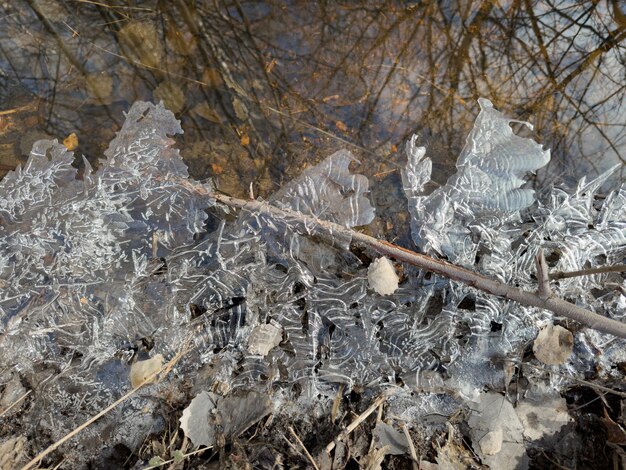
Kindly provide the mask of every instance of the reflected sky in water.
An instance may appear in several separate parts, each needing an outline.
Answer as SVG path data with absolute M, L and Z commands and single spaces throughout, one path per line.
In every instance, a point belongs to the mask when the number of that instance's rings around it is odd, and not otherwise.
M 626 9 L 617 1 L 582 2 L 536 1 L 390 2 L 383 7 L 368 3 L 266 2 L 144 1 L 116 7 L 114 2 L 30 0 L 4 3 L 0 8 L 0 170 L 7 171 L 23 161 L 33 141 L 48 136 L 62 140 L 75 132 L 78 138 L 77 152 L 95 163 L 124 120 L 122 113 L 136 100 L 163 101 L 181 120 L 185 135 L 177 142 L 194 178 L 215 177 L 222 191 L 237 196 L 247 195 L 251 182 L 256 195 L 266 197 L 306 167 L 341 148 L 349 148 L 363 164 L 358 169 L 372 179 L 376 204 L 399 214 L 407 206 L 400 193 L 399 169 L 405 164 L 404 144 L 416 132 L 435 162 L 434 177 L 437 183 L 445 182 L 477 114 L 477 97 L 486 97 L 509 116 L 531 121 L 536 127 L 531 136 L 552 149 L 553 161 L 537 176 L 540 184 L 572 183 L 583 175 L 599 172 L 626 159 L 625 57 Z

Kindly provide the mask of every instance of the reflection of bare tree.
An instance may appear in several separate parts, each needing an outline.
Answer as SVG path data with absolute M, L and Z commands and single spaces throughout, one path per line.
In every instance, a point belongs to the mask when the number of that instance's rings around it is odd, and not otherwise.
M 429 129 L 448 146 L 459 146 L 458 137 L 468 125 L 467 104 L 480 95 L 487 96 L 504 109 L 511 108 L 516 114 L 535 115 L 534 120 L 544 126 L 538 130 L 545 135 L 555 137 L 551 143 L 559 153 L 586 156 L 588 165 L 607 167 L 598 161 L 598 154 L 613 151 L 612 161 L 623 158 L 623 127 L 617 113 L 623 98 L 622 74 L 624 27 L 619 21 L 621 13 L 615 4 L 544 4 L 523 0 L 502 8 L 493 2 L 445 7 L 438 2 L 389 11 L 372 10 L 307 11 L 306 15 L 319 14 L 318 18 L 302 24 L 304 14 L 294 8 L 281 18 L 282 23 L 292 21 L 291 28 L 301 30 L 306 38 L 294 45 L 276 42 L 271 19 L 265 18 L 254 24 L 258 35 L 270 44 L 288 74 L 300 67 L 299 84 L 292 91 L 303 99 L 322 101 L 324 97 L 340 91 L 342 101 L 332 112 L 341 117 L 343 110 L 365 109 L 355 113 L 359 130 L 367 129 L 363 122 L 373 121 L 392 130 L 387 136 L 395 142 L 417 123 Z M 326 78 L 322 88 L 316 87 L 313 81 L 316 75 Z M 292 57 L 292 48 L 305 50 Z M 308 69 L 302 64 L 315 64 L 315 71 Z
M 153 99 L 152 93 L 163 81 L 170 81 L 186 96 L 182 116 L 189 142 L 225 142 L 237 147 L 226 160 L 234 167 L 245 154 L 248 169 L 237 173 L 246 187 L 249 179 L 279 181 L 284 170 L 301 166 L 321 145 L 323 153 L 352 142 L 358 153 L 379 158 L 417 129 L 441 154 L 441 164 L 452 162 L 475 115 L 475 97 L 486 96 L 502 109 L 523 118 L 532 117 L 544 139 L 554 150 L 553 174 L 579 174 L 624 159 L 625 132 L 623 115 L 625 15 L 617 1 L 580 3 L 554 1 L 516 0 L 505 5 L 490 1 L 452 3 L 426 2 L 408 7 L 398 4 L 380 6 L 329 5 L 301 2 L 288 8 L 280 2 L 245 4 L 235 1 L 220 4 L 173 2 L 166 11 L 151 2 L 134 7 L 84 3 L 75 11 L 65 3 L 32 1 L 4 7 L 0 40 L 0 61 L 5 76 L 21 83 L 45 102 L 46 131 L 59 136 L 69 131 L 68 121 L 79 124 L 78 115 L 89 115 L 92 122 L 112 121 L 118 108 L 135 99 Z M 97 87 L 99 74 L 107 74 L 112 80 L 110 94 Z M 207 82 L 207 69 L 220 75 L 220 84 Z M 148 25 L 152 34 L 135 25 Z M 206 104 L 199 115 L 196 105 Z

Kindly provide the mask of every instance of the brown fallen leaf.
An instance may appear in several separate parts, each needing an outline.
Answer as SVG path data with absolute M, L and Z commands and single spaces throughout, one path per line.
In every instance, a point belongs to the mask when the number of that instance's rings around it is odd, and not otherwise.
M 215 68 L 204 68 L 202 76 L 202 81 L 205 85 L 213 88 L 217 88 L 223 84 L 223 80 L 221 74 L 219 70 Z
M 614 444 L 621 445 L 626 445 L 626 432 L 622 426 L 617 423 L 610 417 L 605 408 L 604 413 L 604 417 L 600 418 L 606 428 L 607 432 L 607 441 Z
M 570 331 L 558 325 L 548 325 L 539 332 L 533 344 L 533 352 L 538 360 L 549 365 L 559 365 L 565 363 L 571 355 L 573 348 L 573 336 Z
M 69 151 L 74 151 L 78 146 L 78 138 L 76 134 L 77 133 L 71 133 L 70 135 L 63 140 L 63 144 L 67 149 Z
M 248 134 L 243 134 L 241 137 L 241 145 L 246 146 L 250 144 L 250 138 Z
M 191 111 L 192 113 L 201 117 L 207 120 L 218 124 L 222 122 L 222 119 L 218 111 L 214 109 L 206 102 L 202 102 L 195 106 Z
M 130 375 L 131 384 L 133 388 L 136 388 L 161 369 L 163 365 L 164 359 L 163 355 L 158 354 L 146 360 L 136 362 L 131 366 Z M 157 380 L 154 376 L 149 383 L 153 383 Z
M 346 124 L 341 121 L 336 121 L 335 125 L 336 125 L 337 128 L 343 132 L 347 132 L 348 130 L 348 126 L 347 128 Z

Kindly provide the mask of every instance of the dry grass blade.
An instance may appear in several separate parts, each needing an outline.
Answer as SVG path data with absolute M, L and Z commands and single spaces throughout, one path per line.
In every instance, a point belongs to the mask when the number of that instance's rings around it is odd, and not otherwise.
M 410 454 L 412 459 L 412 465 L 414 470 L 419 470 L 419 461 L 414 444 L 412 437 L 410 435 L 407 425 L 403 422 L 401 425 L 403 431 L 407 440 L 409 447 Z
M 319 468 L 312 456 L 307 449 L 299 437 L 291 426 L 288 426 L 288 429 L 304 453 L 311 463 L 315 470 L 319 470 Z
M 346 437 L 364 421 L 383 403 L 389 398 L 390 394 L 388 393 L 383 393 L 377 397 L 375 401 L 344 430 L 337 438 L 328 444 L 325 449 L 328 454 L 333 450 L 336 445 L 336 442 L 342 440 Z

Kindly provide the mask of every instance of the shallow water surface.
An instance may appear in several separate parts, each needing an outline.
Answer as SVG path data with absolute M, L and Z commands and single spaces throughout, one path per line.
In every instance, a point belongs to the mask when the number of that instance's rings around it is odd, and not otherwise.
M 403 148 L 408 137 L 417 132 L 435 162 L 434 177 L 438 184 L 446 181 L 477 113 L 477 97 L 485 97 L 510 116 L 534 123 L 533 137 L 552 149 L 552 162 L 538 177 L 539 184 L 573 182 L 583 175 L 603 170 L 626 158 L 626 117 L 624 109 L 624 45 L 626 17 L 618 2 L 507 2 L 477 1 L 374 4 L 343 2 L 329 4 L 303 1 L 229 2 L 102 2 L 33 0 L 4 3 L 0 8 L 0 170 L 5 172 L 24 161 L 33 141 L 48 136 L 64 140 L 75 132 L 77 139 L 67 144 L 95 164 L 123 121 L 122 113 L 136 100 L 163 101 L 178 117 L 186 134 L 177 142 L 194 178 L 215 178 L 221 191 L 234 195 L 268 196 L 295 175 L 340 148 L 349 148 L 361 163 L 359 170 L 373 180 L 373 196 L 382 218 L 374 231 L 403 227 L 406 203 L 400 192 L 399 170 L 405 163 Z

